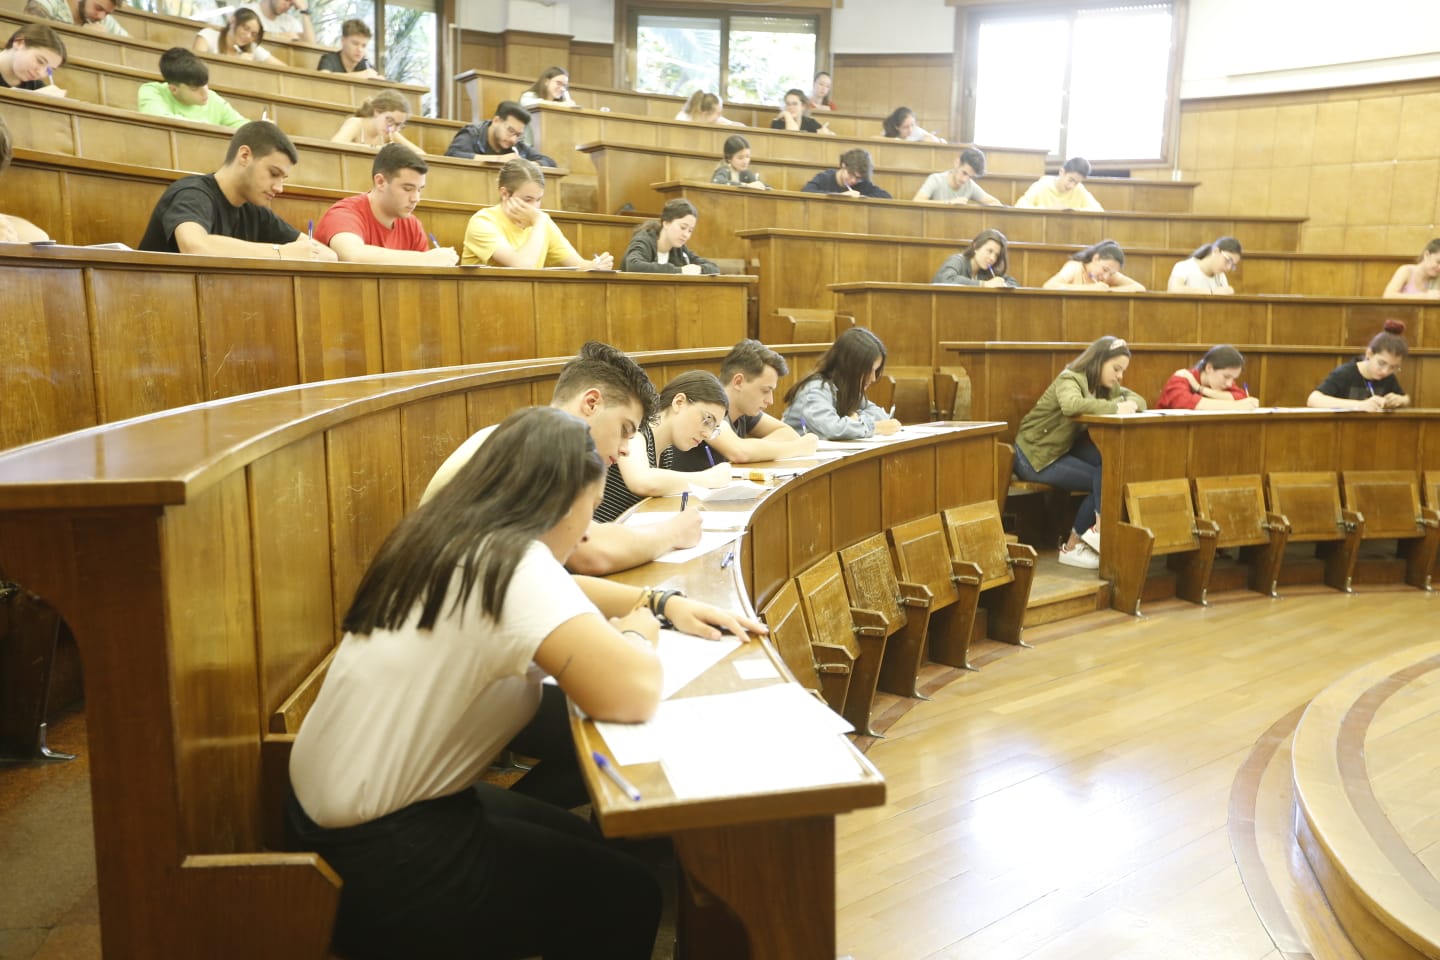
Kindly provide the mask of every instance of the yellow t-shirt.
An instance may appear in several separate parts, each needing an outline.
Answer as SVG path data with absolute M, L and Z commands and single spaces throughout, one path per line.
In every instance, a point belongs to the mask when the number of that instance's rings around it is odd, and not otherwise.
M 1045 176 L 1036 181 L 1014 205 L 1018 208 L 1064 209 L 1096 211 L 1103 211 L 1103 207 L 1088 191 L 1083 184 L 1078 184 L 1068 192 L 1062 193 L 1055 188 L 1059 177 Z
M 502 243 L 515 250 L 522 248 L 529 239 L 534 227 L 518 228 L 498 205 L 479 210 L 470 218 L 465 235 L 461 263 L 467 265 L 489 265 L 495 249 Z M 578 259 L 579 255 L 552 220 L 546 215 L 543 225 L 547 238 L 543 257 L 539 263 L 518 265 L 533 269 L 549 266 L 560 266 Z

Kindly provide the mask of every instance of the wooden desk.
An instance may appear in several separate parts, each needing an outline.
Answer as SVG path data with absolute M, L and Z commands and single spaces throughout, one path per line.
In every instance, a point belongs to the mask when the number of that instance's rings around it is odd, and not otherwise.
M 652 185 L 664 201 L 682 196 L 696 205 L 702 233 L 707 222 L 723 224 L 726 231 L 770 229 L 816 231 L 834 234 L 897 235 L 915 237 L 970 238 L 987 228 L 998 229 L 1013 241 L 1081 247 L 1109 237 L 1128 247 L 1193 250 L 1223 234 L 1242 236 L 1247 250 L 1296 251 L 1301 218 L 1209 216 L 1195 214 L 1091 213 L 932 204 L 775 190 L 763 191 L 711 184 L 707 181 L 667 181 Z M 745 256 L 745 241 L 740 237 L 715 237 L 715 248 L 707 235 L 705 249 L 724 257 Z M 834 167 L 834 156 L 814 168 Z M 757 148 L 755 163 L 763 168 L 764 160 Z
M 656 210 L 661 202 L 650 185 L 670 181 L 709 181 L 721 157 L 706 151 L 601 140 L 578 145 L 579 152 L 589 155 L 597 172 L 600 210 L 612 210 L 627 202 L 639 210 Z M 1107 209 L 1154 212 L 1190 212 L 1195 182 L 1148 181 L 1112 178 L 1089 178 L 1085 185 Z M 775 189 L 798 191 L 819 171 L 815 164 L 766 157 L 751 164 L 766 184 Z M 899 199 L 910 200 L 934 171 L 877 166 L 873 179 Z M 1037 179 L 1031 173 L 989 173 L 981 180 L 985 190 L 1009 206 Z
M 380 80 L 353 81 L 313 69 L 263 64 L 212 54 L 197 54 L 209 67 L 212 82 L 223 88 L 248 89 L 260 95 L 276 94 L 331 103 L 358 105 L 380 89 L 395 89 L 411 101 L 413 113 L 419 113 L 423 87 Z M 0 29 L 7 36 L 20 26 L 30 23 L 43 23 L 61 34 L 69 56 L 133 67 L 159 78 L 158 63 L 160 55 L 173 44 L 121 37 L 29 15 L 13 10 L 0 9 Z M 57 83 L 65 87 L 65 67 L 56 74 Z
M 285 743 L 261 733 L 266 719 L 333 646 L 353 588 L 385 535 L 417 499 L 435 468 L 469 432 L 548 396 L 562 359 L 351 379 L 225 400 L 95 429 L 0 454 L 0 568 L 56 606 L 72 627 L 85 664 L 102 941 L 106 957 L 324 957 L 338 891 L 335 878 L 315 855 L 264 852 L 261 841 L 265 794 L 284 771 Z M 753 957 L 834 957 L 834 815 L 884 800 L 883 779 L 857 754 L 854 780 L 816 789 L 735 795 L 722 801 L 663 801 L 621 805 L 608 791 L 595 791 L 601 821 L 612 835 L 673 833 L 690 879 L 682 891 L 702 891 L 727 903 L 742 920 Z M 798 522 L 832 495 L 882 492 L 893 498 L 866 518 L 907 518 L 951 503 L 930 498 L 968 483 L 982 494 L 994 479 L 953 479 L 968 456 L 993 446 L 994 424 L 976 424 L 954 433 L 878 448 L 785 485 L 765 508 L 790 511 L 797 542 L 814 536 Z M 717 363 L 729 347 L 640 357 L 660 383 L 682 369 Z M 700 913 L 681 915 L 688 957 L 734 957 L 730 941 L 693 936 Z M 848 517 L 827 534 L 832 544 L 874 530 Z M 706 576 L 695 593 L 718 598 L 722 579 Z M 782 531 L 767 531 L 753 556 L 759 557 Z M 779 570 L 792 556 L 783 552 L 764 561 Z M 737 584 L 727 599 L 744 608 Z
M 752 278 L 524 271 L 495 268 L 406 268 L 211 258 L 60 247 L 9 245 L 0 250 L 0 302 L 7 303 L 8 349 L 0 363 L 0 449 L 73 430 L 203 401 L 302 383 L 385 372 L 569 354 L 592 337 L 636 349 L 673 349 L 698 343 L 732 344 L 746 336 L 746 299 Z
M 186 174 L 172 169 L 115 163 L 96 164 L 86 159 L 19 148 L 7 176 L 6 211 L 40 225 L 55 241 L 86 245 L 121 241 L 134 246 L 143 235 L 156 202 L 170 184 Z M 642 218 L 547 210 L 576 248 L 587 255 L 607 250 L 620 259 Z M 469 220 L 477 210 L 498 200 L 496 176 L 483 174 L 471 184 L 475 190 L 469 203 L 424 198 L 415 212 L 428 232 L 434 233 L 442 245 L 460 249 Z M 351 191 L 290 184 L 272 205 L 278 216 L 298 228 L 320 217 L 334 202 L 351 195 Z M 544 206 L 552 207 L 549 195 Z
M 1101 544 L 1118 542 L 1113 530 L 1124 516 L 1123 495 L 1125 483 L 1169 478 L 1259 474 L 1283 471 L 1400 470 L 1417 471 L 1440 469 L 1440 410 L 1409 409 L 1390 413 L 1340 413 L 1319 410 L 1236 414 L 1080 416 L 1102 454 Z M 1114 580 L 1115 556 L 1101 549 L 1100 577 Z
M 972 235 L 942 238 L 908 235 L 882 236 L 773 228 L 738 230 L 738 235 L 748 242 L 749 258 L 759 260 L 761 339 L 776 333 L 766 325 L 778 307 L 836 309 L 839 299 L 832 285 L 862 280 L 910 284 L 928 284 L 946 258 L 968 247 Z M 1258 252 L 1246 254 L 1230 281 L 1239 292 L 1252 295 L 1303 295 L 1309 297 L 1378 297 L 1396 268 L 1413 261 L 1413 257 L 1392 255 L 1357 258 L 1349 255 Z M 1009 273 L 1028 287 L 1038 287 L 1080 248 L 1076 245 L 1021 242 L 1009 243 Z M 1190 256 L 1192 248 L 1157 249 L 1127 247 L 1124 272 L 1153 291 L 1164 292 L 1174 263 Z M 1416 302 L 1398 301 L 1403 310 Z
M 1384 318 L 1397 317 L 1407 320 L 1407 340 L 1412 347 L 1440 347 L 1440 303 L 1367 299 L 1249 296 L 1214 297 L 1156 293 L 1093 293 L 1028 289 L 1002 290 L 919 284 L 849 283 L 833 285 L 840 311 L 875 330 L 886 343 L 892 363 L 935 365 L 942 362 L 936 344 L 951 340 L 980 340 L 1090 342 L 1107 333 L 1137 342 L 1205 344 L 1299 344 L 1361 348 L 1381 328 Z
M 144 10 L 128 4 L 118 8 L 112 14 L 128 32 L 132 38 L 150 41 L 167 47 L 179 45 L 189 49 L 197 31 L 216 22 L 211 18 L 205 18 L 203 13 L 195 19 L 191 19 Z M 267 37 L 263 45 L 273 55 L 278 56 L 283 63 L 295 67 L 312 68 L 324 53 L 330 52 L 330 48 L 300 40 L 284 41 Z
M 228 128 L 146 115 L 130 110 L 35 96 L 27 91 L 0 90 L 0 101 L 15 141 L 31 149 L 84 158 L 100 164 L 121 156 L 128 163 L 192 172 L 212 172 L 221 166 L 234 132 Z M 375 149 L 301 137 L 293 137 L 300 159 L 288 182 L 359 193 L 370 189 Z M 495 180 L 494 164 L 443 157 L 428 157 L 427 193 L 433 198 L 470 202 L 483 189 L 482 180 Z M 546 171 L 547 186 L 559 183 L 568 171 L 553 168 Z

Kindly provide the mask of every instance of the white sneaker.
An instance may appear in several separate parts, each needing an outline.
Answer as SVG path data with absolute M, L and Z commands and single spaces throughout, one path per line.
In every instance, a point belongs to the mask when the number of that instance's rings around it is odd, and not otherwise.
M 1058 559 L 1061 564 L 1084 569 L 1098 569 L 1100 562 L 1099 554 L 1082 542 L 1067 550 L 1062 547 L 1058 553 Z
M 1093 525 L 1090 528 L 1081 534 L 1081 539 L 1085 545 L 1098 554 L 1100 551 L 1100 534 L 1098 530 L 1098 525 Z

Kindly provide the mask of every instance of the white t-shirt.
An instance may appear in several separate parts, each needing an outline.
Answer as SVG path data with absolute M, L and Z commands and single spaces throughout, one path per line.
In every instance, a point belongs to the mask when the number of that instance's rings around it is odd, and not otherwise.
M 233 51 L 220 51 L 220 32 L 218 28 L 211 27 L 200 30 L 197 35 L 206 41 L 209 46 L 211 52 L 226 54 L 233 54 Z M 253 62 L 265 62 L 271 59 L 271 55 L 261 46 L 256 46 L 252 54 Z
M 949 171 L 941 171 L 928 176 L 921 188 L 927 198 L 936 201 L 948 202 L 959 198 L 978 203 L 984 192 L 973 179 L 968 180 L 957 189 L 950 186 Z
M 1226 275 L 1222 272 L 1217 272 L 1213 277 L 1207 276 L 1201 268 L 1199 260 L 1192 257 L 1188 257 L 1176 263 L 1172 269 L 1167 287 L 1174 287 L 1179 280 L 1186 287 L 1213 291 L 1219 289 L 1223 289 L 1229 287 Z
M 429 500 L 455 476 L 470 460 L 499 425 L 495 424 L 483 428 L 472 435 L 465 441 L 445 460 L 432 477 L 421 497 L 420 503 L 424 504 Z
M 497 753 L 531 720 L 540 702 L 543 672 L 532 660 L 541 642 L 564 622 L 598 611 L 545 545 L 534 540 L 513 573 L 498 622 L 479 613 L 481 589 L 477 583 L 463 609 L 452 610 L 461 577 L 458 566 L 439 618 L 431 631 L 418 630 L 419 604 L 401 629 L 358 636 L 347 633 L 338 648 L 321 689 L 296 738 L 290 761 L 291 782 L 303 809 L 318 824 L 332 829 L 367 822 L 420 801 L 451 795 L 474 784 Z
M 260 3 L 241 4 L 246 9 L 254 11 L 259 18 L 266 33 L 286 33 L 303 34 L 304 28 L 304 17 L 293 7 L 277 17 L 273 18 L 267 17 Z

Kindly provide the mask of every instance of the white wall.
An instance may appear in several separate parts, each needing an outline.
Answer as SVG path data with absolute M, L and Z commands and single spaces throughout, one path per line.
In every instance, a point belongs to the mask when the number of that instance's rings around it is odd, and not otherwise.
M 951 53 L 954 45 L 955 9 L 944 4 L 943 0 L 845 0 L 845 6 L 831 12 L 831 36 L 832 52 L 838 54 L 861 53 Z

